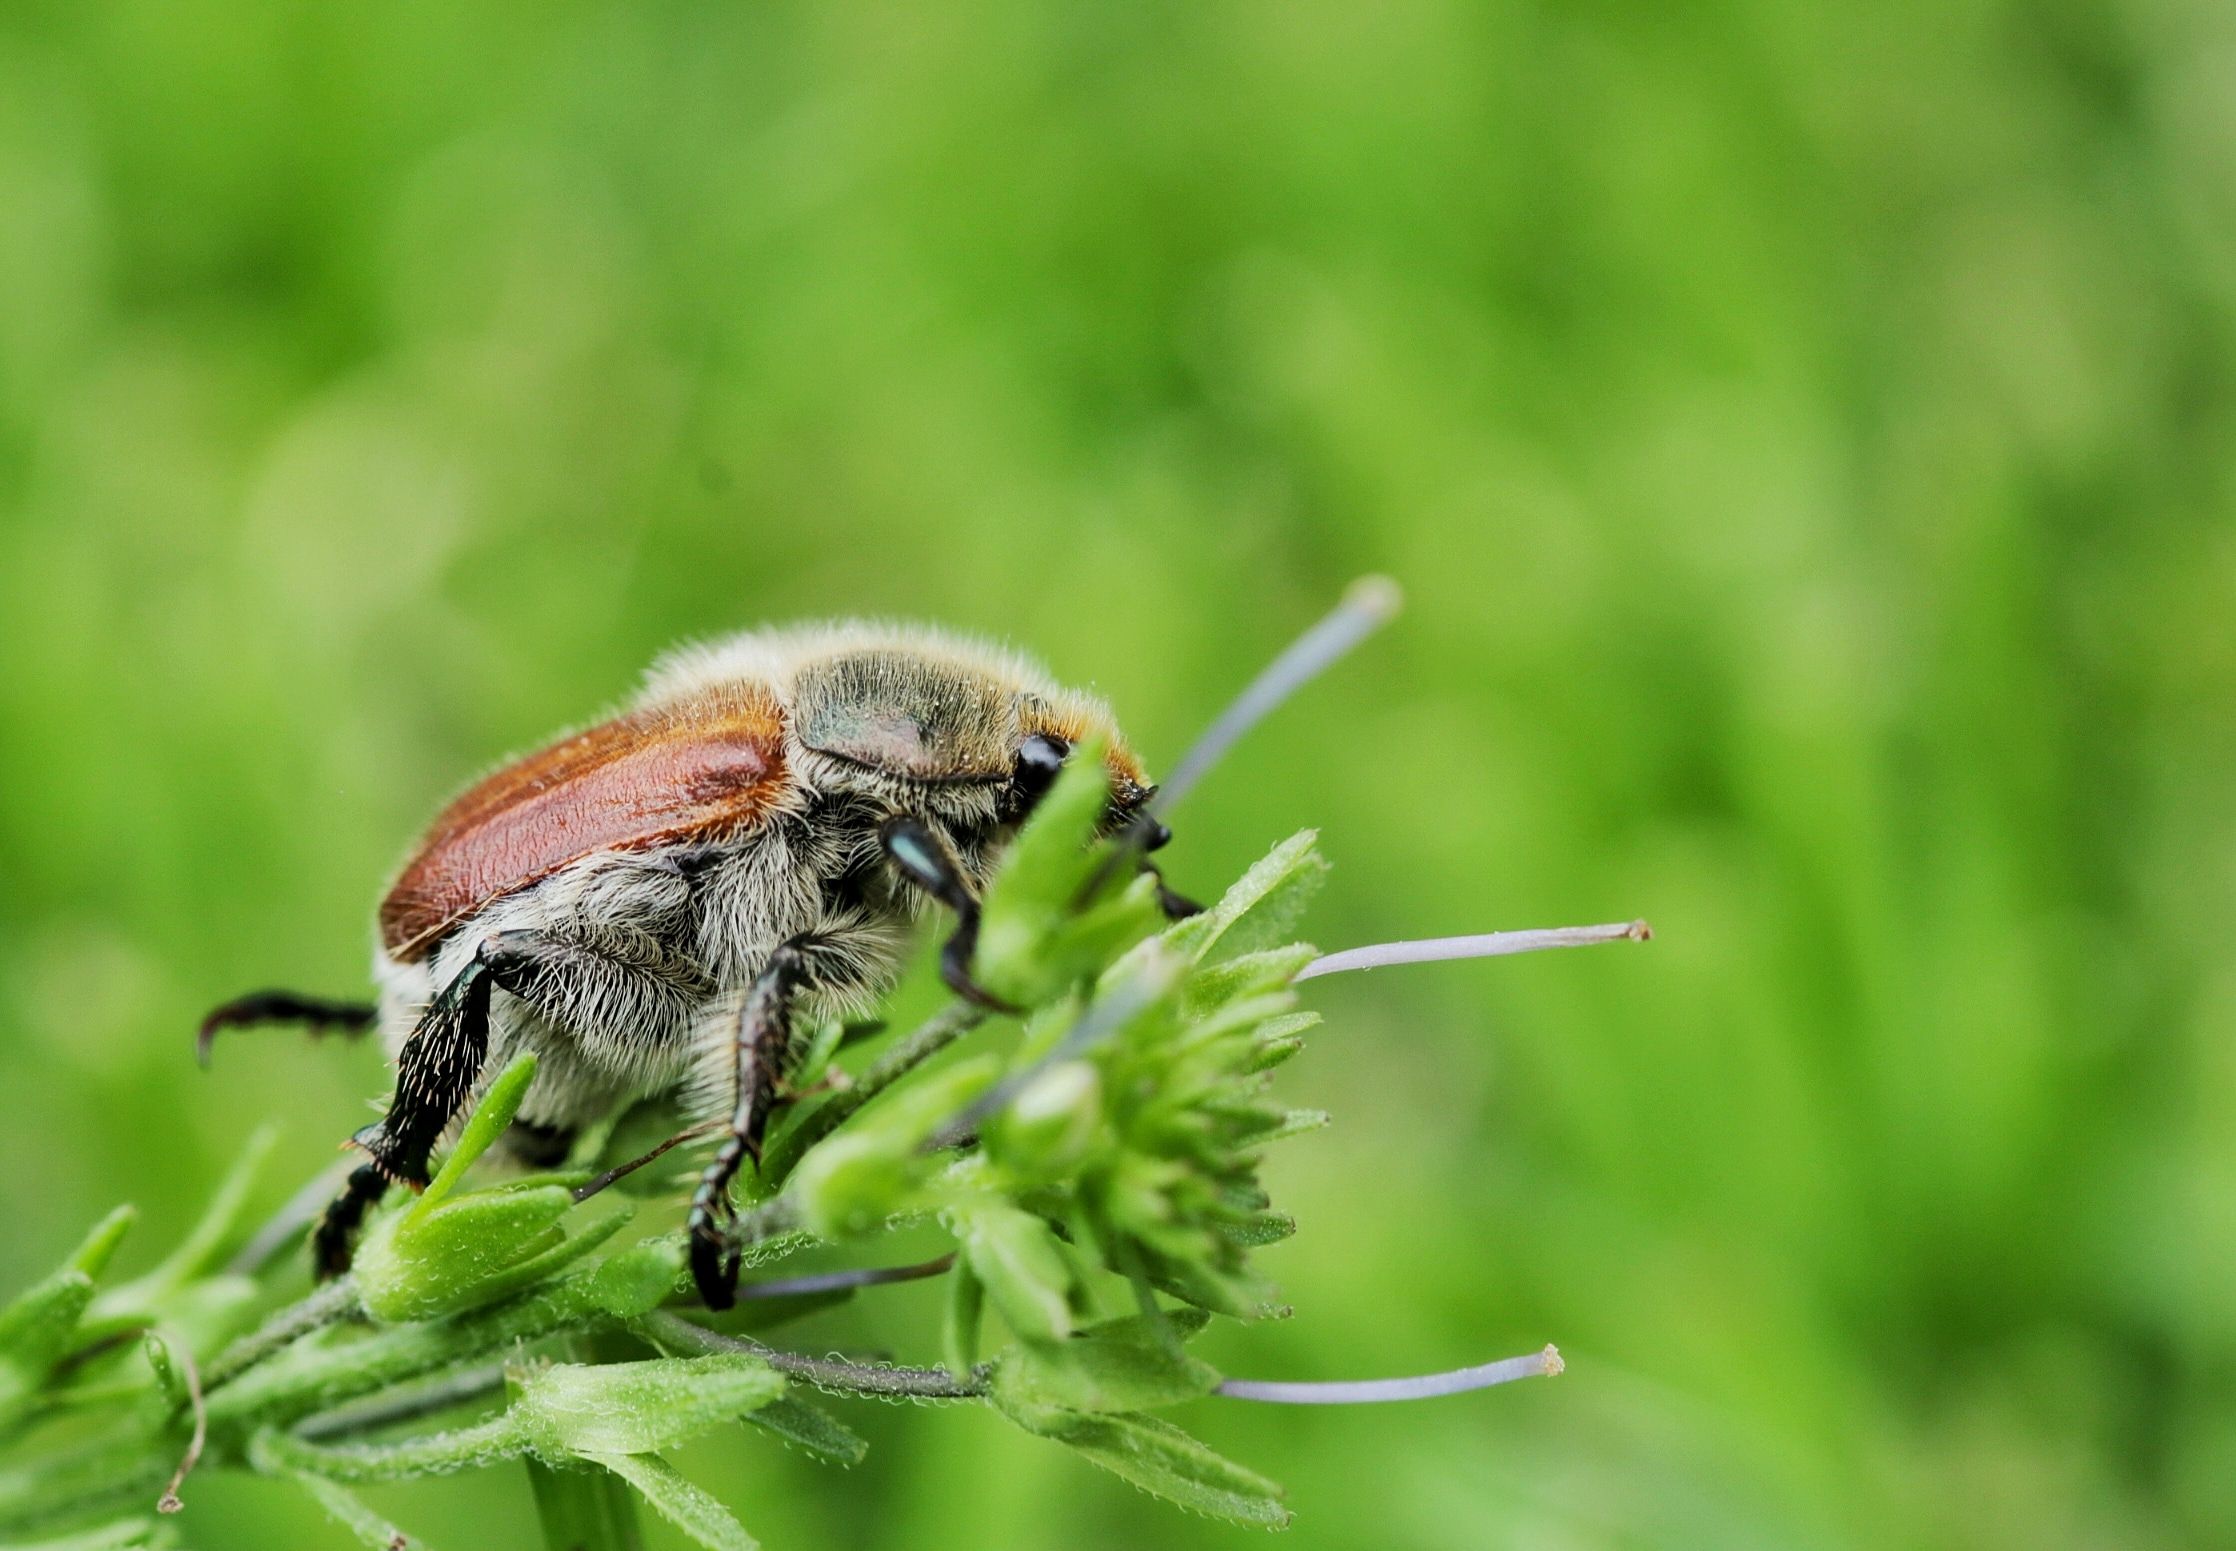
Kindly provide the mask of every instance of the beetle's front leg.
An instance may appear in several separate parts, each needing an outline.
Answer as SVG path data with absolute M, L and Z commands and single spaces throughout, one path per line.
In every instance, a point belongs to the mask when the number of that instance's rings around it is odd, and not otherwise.
M 734 1101 L 723 1144 L 704 1170 L 686 1221 L 693 1277 L 708 1308 L 719 1310 L 734 1305 L 741 1252 L 726 1230 L 731 1210 L 728 1190 L 745 1157 L 759 1158 L 781 1057 L 789 1046 L 794 998 L 810 977 L 809 938 L 796 938 L 779 946 L 751 985 L 738 1012 L 732 1046 Z
M 1160 909 L 1168 921 L 1179 921 L 1203 913 L 1205 907 L 1191 898 L 1180 894 L 1170 888 L 1161 871 L 1154 863 L 1144 861 L 1140 869 L 1154 879 Z
M 969 1002 L 997 1011 L 1012 1012 L 1019 1010 L 987 991 L 972 978 L 971 968 L 980 926 L 981 904 L 951 849 L 941 837 L 921 820 L 899 815 L 880 824 L 877 837 L 885 855 L 906 879 L 956 914 L 956 926 L 940 950 L 940 974 L 949 988 Z
M 416 1190 L 425 1187 L 432 1147 L 471 1092 L 487 1056 L 491 996 L 495 981 L 489 967 L 479 956 L 456 975 L 428 1007 L 399 1052 L 396 1089 L 387 1113 L 351 1138 L 371 1159 L 352 1174 L 342 1194 L 327 1208 L 313 1234 L 314 1263 L 321 1278 L 348 1270 L 354 1233 L 390 1183 L 403 1183 Z

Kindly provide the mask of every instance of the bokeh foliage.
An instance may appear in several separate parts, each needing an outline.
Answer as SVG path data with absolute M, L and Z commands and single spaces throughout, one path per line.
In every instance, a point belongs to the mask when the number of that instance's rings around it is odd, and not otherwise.
M 1261 657 L 1362 569 L 1398 575 L 1413 609 L 1177 813 L 1176 882 L 1215 882 L 1308 823 L 1339 868 L 1312 926 L 1319 941 L 1649 915 L 1652 949 L 1379 974 L 1312 992 L 1344 1030 L 1284 1072 L 1285 1096 L 1340 1118 L 1269 1171 L 1305 1231 L 1262 1257 L 1300 1317 L 1256 1336 L 1258 1370 L 1323 1377 L 1429 1368 L 1558 1339 L 1571 1376 L 1410 1416 L 1223 1408 L 1204 1434 L 1294 1486 L 1302 1544 L 2154 1544 L 2235 1539 L 2236 991 L 2224 964 L 2236 771 L 2231 359 L 2236 359 L 2236 16 L 2195 1 L 1645 9 L 1494 4 L 776 7 L 15 1 L 0 16 L 0 1136 L 0 1286 L 45 1272 L 116 1198 L 183 1224 L 256 1119 L 278 1116 L 294 1171 L 314 1168 L 384 1080 L 375 1054 L 274 1039 L 191 1075 L 187 1034 L 205 1004 L 256 982 L 361 985 L 372 896 L 417 823 L 474 768 L 607 702 L 672 637 L 805 613 L 920 614 L 1011 636 L 1110 694 L 1156 765 Z M 973 1414 L 906 1419 L 844 1480 L 745 1440 L 696 1458 L 771 1544 L 1229 1543 Z M 252 1491 L 204 1494 L 213 1543 L 315 1544 L 316 1518 Z M 440 1486 L 401 1500 L 431 1534 L 528 1505 Z

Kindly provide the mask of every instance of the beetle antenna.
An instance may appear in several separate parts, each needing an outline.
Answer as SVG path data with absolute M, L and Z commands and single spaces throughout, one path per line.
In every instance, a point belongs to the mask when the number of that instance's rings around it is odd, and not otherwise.
M 1297 982 L 1344 971 L 1372 969 L 1395 965 L 1504 956 L 1558 948 L 1578 947 L 1621 941 L 1646 941 L 1652 937 L 1652 928 L 1643 920 L 1592 926 L 1515 931 L 1391 942 L 1345 950 L 1312 960 L 1294 978 Z
M 1144 807 L 1144 815 L 1168 809 L 1181 799 L 1258 721 L 1396 615 L 1402 605 L 1402 589 L 1388 576 L 1370 575 L 1351 584 L 1338 606 L 1291 644 L 1248 685 L 1207 728 Z

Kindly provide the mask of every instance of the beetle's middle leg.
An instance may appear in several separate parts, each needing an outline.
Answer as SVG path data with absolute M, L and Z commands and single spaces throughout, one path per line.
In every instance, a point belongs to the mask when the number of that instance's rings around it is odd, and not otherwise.
M 813 936 L 800 936 L 778 946 L 752 983 L 738 1011 L 732 1049 L 733 1105 L 722 1146 L 706 1167 L 693 1196 L 686 1226 L 693 1277 L 708 1307 L 719 1310 L 734 1305 L 741 1252 L 725 1231 L 731 1183 L 748 1155 L 758 1161 L 781 1061 L 790 1044 L 793 1006 L 797 993 L 812 980 Z

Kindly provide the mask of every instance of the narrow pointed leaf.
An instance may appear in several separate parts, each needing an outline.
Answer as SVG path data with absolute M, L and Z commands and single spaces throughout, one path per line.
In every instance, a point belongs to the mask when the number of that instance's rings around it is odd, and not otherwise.
M 787 1394 L 746 1413 L 743 1420 L 826 1462 L 849 1467 L 860 1462 L 868 1453 L 868 1443 L 833 1415 L 812 1403 Z
M 616 1454 L 590 1457 L 628 1482 L 659 1514 L 707 1551 L 757 1551 L 758 1543 L 720 1502 L 685 1478 L 657 1454 Z
M 1317 831 L 1306 829 L 1279 844 L 1224 893 L 1221 899 L 1200 914 L 1175 924 L 1164 933 L 1164 940 L 1193 959 L 1206 959 L 1217 949 L 1223 957 L 1259 950 L 1285 941 L 1312 895 L 1324 880 L 1328 865 L 1316 852 Z
M 1194 1511 L 1235 1523 L 1270 1528 L 1285 1527 L 1291 1519 L 1278 1484 L 1222 1456 L 1182 1430 L 1159 1419 L 1140 1415 L 1066 1415 L 1035 1417 L 1021 1425 L 1065 1445 L 1141 1489 Z
M 434 1551 L 424 1539 L 409 1535 L 371 1509 L 353 1492 L 341 1484 L 308 1472 L 290 1472 L 290 1478 L 310 1496 L 333 1521 L 348 1531 L 370 1551 L 399 1551 L 402 1547 L 415 1551 Z
M 266 1474 L 312 1475 L 342 1483 L 376 1483 L 447 1474 L 514 1459 L 529 1451 L 534 1440 L 515 1414 L 508 1412 L 467 1427 L 404 1437 L 390 1442 L 327 1444 L 314 1442 L 274 1428 L 264 1428 L 251 1440 L 250 1463 Z
M 434 1210 L 455 1190 L 469 1167 L 498 1140 L 510 1125 L 535 1076 L 537 1061 L 533 1052 L 523 1051 L 494 1079 L 462 1129 L 455 1147 L 409 1212 L 420 1217 Z

